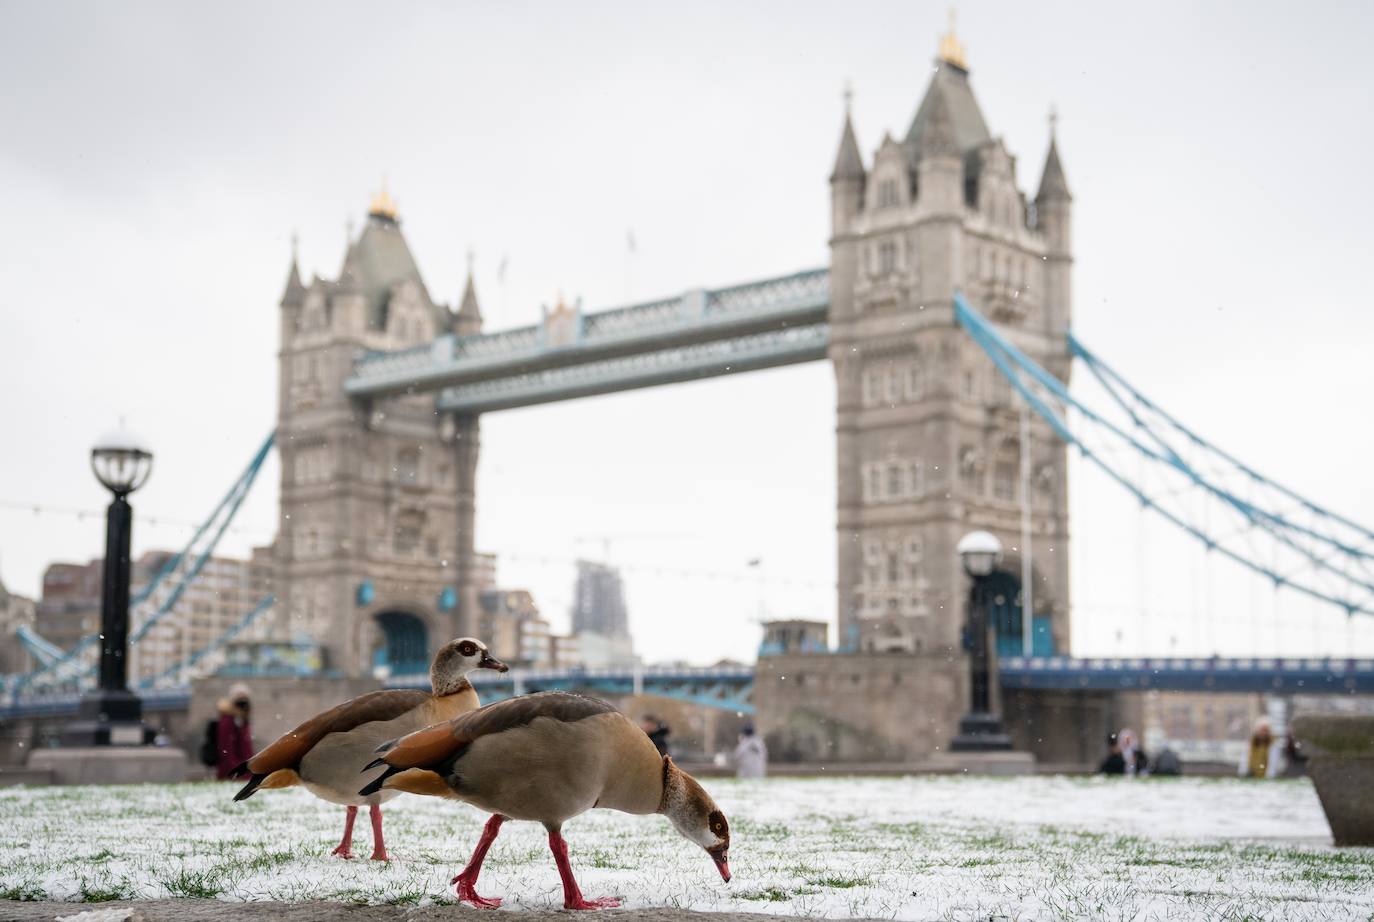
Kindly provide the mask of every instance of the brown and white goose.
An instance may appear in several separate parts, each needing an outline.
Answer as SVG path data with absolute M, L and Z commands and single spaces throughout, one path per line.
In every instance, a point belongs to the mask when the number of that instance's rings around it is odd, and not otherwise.
M 664 813 L 683 836 L 706 850 L 725 882 L 730 880 L 728 861 L 729 832 L 727 819 L 700 785 L 657 750 L 644 732 L 606 701 L 558 692 L 545 692 L 501 701 L 378 747 L 383 755 L 368 767 L 387 766 L 383 774 L 360 789 L 361 796 L 392 789 L 462 800 L 492 813 L 467 866 L 453 880 L 459 898 L 484 908 L 494 908 L 502 901 L 479 897 L 474 889 L 485 856 L 505 819 L 542 822 L 563 884 L 565 909 L 592 909 L 619 905 L 618 898 L 584 899 L 573 875 L 561 824 L 595 806 L 635 814 Z
M 380 791 L 363 797 L 357 792 L 359 773 L 376 756 L 374 751 L 381 742 L 477 709 L 481 704 L 466 674 L 481 667 L 506 672 L 507 666 L 492 656 L 483 642 L 465 637 L 446 643 L 435 655 L 430 672 L 432 693 L 416 690 L 381 690 L 358 696 L 312 718 L 281 737 L 237 768 L 235 774 L 251 773 L 250 781 L 235 795 L 235 802 L 248 798 L 257 790 L 302 785 L 319 798 L 347 807 L 343 839 L 332 854 L 351 859 L 351 838 L 359 805 L 370 805 L 374 845 L 372 860 L 388 860 L 383 838 L 381 804 L 397 795 L 395 791 Z

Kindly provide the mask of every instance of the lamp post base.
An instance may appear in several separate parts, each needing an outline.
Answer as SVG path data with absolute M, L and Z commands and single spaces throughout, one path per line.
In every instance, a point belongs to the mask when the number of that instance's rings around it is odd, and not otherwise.
M 976 752 L 1007 751 L 1013 749 L 1010 737 L 1003 730 L 1000 719 L 997 715 L 985 712 L 973 712 L 960 719 L 959 732 L 952 740 L 949 749 L 954 752 Z
M 116 746 L 139 746 L 151 743 L 156 732 L 142 723 L 142 699 L 127 689 L 113 690 L 98 689 L 84 696 L 79 705 L 78 718 L 65 726 L 60 735 L 60 744 L 65 747 Z

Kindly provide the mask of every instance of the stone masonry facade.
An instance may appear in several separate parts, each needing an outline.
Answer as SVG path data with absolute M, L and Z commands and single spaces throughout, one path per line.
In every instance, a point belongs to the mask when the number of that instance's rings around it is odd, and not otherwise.
M 838 648 L 922 655 L 958 646 L 968 588 L 955 548 L 964 533 L 981 528 L 997 534 L 1007 552 L 1003 568 L 1020 586 L 1021 452 L 1030 452 L 1035 615 L 1048 616 L 1055 646 L 1066 650 L 1069 639 L 1068 528 L 1066 446 L 1032 413 L 1029 445 L 1020 443 L 1021 399 L 955 319 L 952 299 L 956 289 L 1029 355 L 1066 382 L 1071 367 L 1064 340 L 1071 314 L 1071 199 L 1053 138 L 1035 199 L 1018 189 L 1016 160 L 986 126 L 962 60 L 942 56 L 909 131 L 902 141 L 887 135 L 866 164 L 847 113 L 831 183 L 832 198 L 830 353 L 837 384 Z

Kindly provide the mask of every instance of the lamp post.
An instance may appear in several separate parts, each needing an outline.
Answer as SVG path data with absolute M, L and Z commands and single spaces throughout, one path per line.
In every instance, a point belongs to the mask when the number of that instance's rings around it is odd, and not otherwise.
M 145 483 L 151 471 L 153 454 L 140 439 L 121 427 L 101 437 L 91 451 L 91 467 L 97 479 L 114 495 L 107 511 L 106 543 L 102 581 L 99 686 L 82 698 L 78 720 L 66 727 L 62 740 L 69 745 L 140 745 L 146 742 L 141 699 L 127 687 L 127 643 L 129 624 L 130 568 L 132 510 L 126 498 Z
M 960 720 L 959 731 L 950 744 L 951 751 L 972 752 L 1011 750 L 1011 741 L 1002 728 L 1000 718 L 991 711 L 990 689 L 989 611 L 991 595 L 987 579 L 1001 560 L 1002 545 L 995 536 L 985 531 L 975 531 L 964 536 L 957 545 L 963 568 L 972 580 L 968 603 L 965 644 L 970 653 L 970 678 L 971 700 L 969 712 Z

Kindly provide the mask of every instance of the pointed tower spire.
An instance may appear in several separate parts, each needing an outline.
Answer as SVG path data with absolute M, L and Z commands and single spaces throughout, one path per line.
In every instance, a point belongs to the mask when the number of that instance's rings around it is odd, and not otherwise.
M 929 106 L 925 116 L 925 121 L 919 136 L 916 152 L 918 160 L 930 156 L 948 156 L 957 155 L 960 151 L 952 112 L 946 94 L 933 86 L 929 98 Z
M 865 179 L 866 173 L 852 124 L 851 109 L 853 91 L 847 83 L 844 91 L 845 107 L 845 115 L 842 136 L 830 180 L 832 184 L 844 180 L 857 180 L 861 182 Z
M 473 266 L 474 260 L 473 250 L 469 248 L 467 255 L 468 274 L 464 292 L 459 309 L 455 317 L 454 332 L 459 336 L 475 335 L 481 331 L 483 320 L 475 291 Z
M 298 235 L 293 232 L 291 240 L 291 263 L 285 288 L 280 302 L 281 306 L 294 305 L 301 303 L 305 289 L 301 281 L 298 266 Z
M 1058 116 L 1052 106 L 1049 114 L 1050 134 L 1050 144 L 1036 199 L 1037 203 L 1058 199 L 1072 201 L 1072 196 L 1069 190 L 1057 149 L 1056 129 Z

